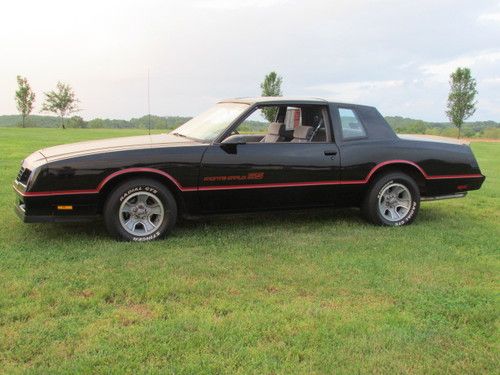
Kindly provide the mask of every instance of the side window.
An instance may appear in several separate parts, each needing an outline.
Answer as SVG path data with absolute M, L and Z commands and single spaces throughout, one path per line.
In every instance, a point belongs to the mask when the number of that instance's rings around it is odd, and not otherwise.
M 254 143 L 258 142 L 267 143 L 278 143 L 287 142 L 291 143 L 302 142 L 327 142 L 331 140 L 330 127 L 327 108 L 323 106 L 313 105 L 306 105 L 304 106 L 268 106 L 257 108 L 244 119 L 221 143 L 229 143 L 235 142 Z
M 267 107 L 258 109 L 253 112 L 238 126 L 236 130 L 241 134 L 246 134 L 263 135 L 267 134 L 269 124 L 275 120 L 271 121 L 268 119 L 275 119 L 278 111 L 278 107 Z
M 354 111 L 350 109 L 344 108 L 339 108 L 339 113 L 341 122 L 342 134 L 344 139 L 349 139 L 353 138 L 366 137 L 366 132 L 362 124 Z
M 246 117 L 222 142 L 223 143 L 241 142 L 250 143 L 261 142 L 268 135 L 270 124 L 269 119 L 276 118 L 280 107 L 272 106 L 269 107 L 257 108 Z
M 325 142 L 329 141 L 329 131 L 330 127 L 326 107 L 314 105 L 312 106 L 305 106 L 300 108 L 300 116 L 297 116 L 295 111 L 290 113 L 293 114 L 293 137 L 292 142 Z M 294 111 L 293 107 L 291 111 Z

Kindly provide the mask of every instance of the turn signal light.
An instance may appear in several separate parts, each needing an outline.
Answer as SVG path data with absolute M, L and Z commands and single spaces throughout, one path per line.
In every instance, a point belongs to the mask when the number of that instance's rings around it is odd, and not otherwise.
M 58 205 L 57 208 L 59 210 L 73 210 L 73 206 L 71 205 Z

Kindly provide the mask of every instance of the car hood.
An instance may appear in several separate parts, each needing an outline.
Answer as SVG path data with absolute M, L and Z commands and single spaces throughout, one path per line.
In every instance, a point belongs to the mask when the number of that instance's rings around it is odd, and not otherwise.
M 50 162 L 56 160 L 92 154 L 98 153 L 129 150 L 159 147 L 172 147 L 189 144 L 199 144 L 199 143 L 183 138 L 169 134 L 160 134 L 158 135 L 150 135 L 127 137 L 123 137 L 81 142 L 56 146 L 42 149 L 38 151 L 41 154 Z

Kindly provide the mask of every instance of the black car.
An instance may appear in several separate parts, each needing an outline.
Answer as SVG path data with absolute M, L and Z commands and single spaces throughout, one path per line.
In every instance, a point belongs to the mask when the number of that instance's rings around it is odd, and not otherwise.
M 119 238 L 140 241 L 156 239 L 168 233 L 175 225 L 178 215 L 192 216 L 201 214 L 314 207 L 360 207 L 365 217 L 375 224 L 393 226 L 409 224 L 415 219 L 421 200 L 463 197 L 467 191 L 479 189 L 485 179 L 469 146 L 455 142 L 442 142 L 396 135 L 377 110 L 369 106 L 335 103 L 319 99 L 266 98 L 227 99 L 167 134 L 109 139 L 51 147 L 35 152 L 26 158 L 14 183 L 17 194 L 16 212 L 24 222 L 59 222 L 92 220 L 102 215 L 110 233 Z M 264 118 L 274 119 L 269 124 Z

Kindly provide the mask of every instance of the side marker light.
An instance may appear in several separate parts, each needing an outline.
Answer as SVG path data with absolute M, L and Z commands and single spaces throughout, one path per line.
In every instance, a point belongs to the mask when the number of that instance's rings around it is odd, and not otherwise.
M 73 206 L 71 205 L 58 205 L 57 208 L 57 210 L 73 210 Z

